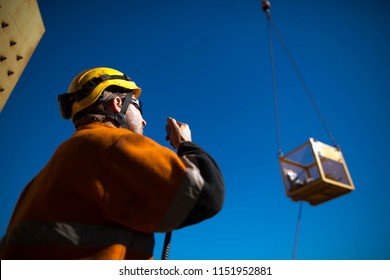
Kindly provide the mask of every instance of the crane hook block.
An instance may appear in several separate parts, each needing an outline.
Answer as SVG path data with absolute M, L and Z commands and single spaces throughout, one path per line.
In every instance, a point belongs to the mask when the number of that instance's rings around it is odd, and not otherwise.
M 262 0 L 262 9 L 265 13 L 269 14 L 271 6 L 270 1 Z

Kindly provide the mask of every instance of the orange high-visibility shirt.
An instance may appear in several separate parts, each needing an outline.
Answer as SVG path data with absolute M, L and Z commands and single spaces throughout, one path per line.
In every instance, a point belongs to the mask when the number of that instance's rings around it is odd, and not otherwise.
M 1 258 L 16 259 L 153 259 L 154 232 L 166 232 L 207 219 L 221 210 L 223 198 L 223 187 L 222 176 L 215 162 L 200 148 L 187 142 L 188 148 L 184 147 L 181 157 L 169 149 L 146 137 L 127 130 L 99 123 L 93 123 L 78 128 L 72 137 L 59 146 L 50 160 L 37 176 L 26 186 L 16 206 L 5 236 L 2 241 Z M 206 206 L 209 198 L 210 205 Z M 205 191 L 209 195 L 202 195 Z

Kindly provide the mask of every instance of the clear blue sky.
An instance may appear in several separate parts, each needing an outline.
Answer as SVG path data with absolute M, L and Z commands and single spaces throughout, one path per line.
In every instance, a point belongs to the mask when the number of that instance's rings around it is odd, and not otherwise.
M 114 67 L 130 75 L 143 90 L 144 115 L 147 123 L 145 134 L 165 146 L 165 120 L 168 115 L 191 125 L 193 141 L 204 147 L 219 162 L 226 184 L 226 201 L 223 211 L 212 220 L 173 233 L 170 259 L 291 259 L 292 255 L 299 205 L 285 196 L 277 158 L 277 147 L 266 17 L 261 10 L 259 0 L 182 0 L 60 1 L 38 0 L 46 31 L 44 35 L 0 116 L 0 235 L 4 233 L 14 206 L 24 186 L 47 162 L 58 145 L 74 133 L 72 123 L 61 119 L 56 102 L 57 94 L 65 92 L 71 79 L 80 71 L 97 66 Z M 338 1 L 273 0 L 271 13 L 336 141 L 340 145 L 356 187 L 355 192 L 314 207 L 304 202 L 297 255 L 297 259 L 390 259 L 390 183 L 388 177 L 390 101 L 390 28 L 389 5 L 387 1 L 342 0 Z M 312 137 L 331 144 L 279 42 L 274 38 L 280 108 L 282 148 L 286 153 Z M 163 235 L 158 233 L 155 254 L 160 257 Z

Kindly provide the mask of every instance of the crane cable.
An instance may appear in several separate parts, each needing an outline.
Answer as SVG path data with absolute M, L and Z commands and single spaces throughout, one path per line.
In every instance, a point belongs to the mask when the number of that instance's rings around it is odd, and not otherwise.
M 282 157 L 283 155 L 281 146 L 280 125 L 278 109 L 277 87 L 276 86 L 276 76 L 274 56 L 273 51 L 272 38 L 271 25 L 273 25 L 270 14 L 270 5 L 269 1 L 262 1 L 262 10 L 266 13 L 268 22 L 268 34 L 269 48 L 271 61 L 272 71 L 273 89 L 274 101 L 275 113 L 276 125 L 277 135 L 278 153 L 278 157 Z M 294 260 L 296 259 L 296 255 L 298 243 L 298 239 L 300 228 L 300 224 L 302 212 L 302 200 L 300 204 L 297 223 L 296 228 L 295 238 L 294 242 L 292 259 Z M 278 36 L 280 40 L 280 36 L 278 35 Z
M 271 62 L 272 70 L 273 90 L 274 99 L 275 115 L 276 124 L 277 138 L 278 152 L 278 156 L 283 156 L 283 152 L 281 147 L 281 143 L 280 122 L 279 118 L 278 101 L 277 95 L 276 78 L 276 74 L 274 57 L 273 50 L 272 41 L 271 24 L 270 15 L 271 14 L 267 13 L 268 21 L 268 31 L 269 47 Z
M 301 200 L 300 203 L 299 209 L 297 222 L 296 229 L 295 239 L 294 242 L 294 246 L 292 259 L 295 260 L 296 260 L 296 256 L 298 244 L 298 239 L 300 228 L 300 224 L 302 213 L 303 203 Z
M 262 0 L 262 10 L 266 13 L 267 17 L 268 25 L 268 33 L 270 53 L 271 58 L 272 72 L 273 86 L 275 109 L 276 120 L 278 143 L 278 155 L 281 156 L 283 155 L 281 147 L 280 124 L 278 110 L 277 95 L 276 84 L 275 63 L 274 59 L 272 42 L 271 27 L 273 28 L 291 63 L 303 87 L 305 92 L 309 99 L 320 121 L 327 133 L 334 147 L 339 148 L 339 146 L 336 142 L 321 113 L 300 71 L 291 54 L 280 33 L 276 26 L 271 17 L 270 10 L 271 6 L 269 1 Z
M 270 10 L 271 6 L 269 1 L 262 0 L 262 10 L 266 13 L 267 17 L 268 25 L 268 32 L 269 48 L 271 61 L 272 71 L 273 89 L 275 112 L 277 134 L 278 152 L 278 157 L 282 157 L 283 155 L 281 144 L 280 122 L 279 118 L 278 107 L 276 76 L 275 64 L 274 57 L 272 41 L 272 35 L 271 28 L 273 28 L 287 55 L 299 79 L 302 84 L 305 91 L 311 103 L 321 122 L 334 146 L 334 147 L 339 148 L 330 131 L 330 130 L 326 124 L 324 119 L 310 92 L 310 91 L 301 74 L 301 73 L 281 35 L 273 21 L 271 17 Z M 302 200 L 300 202 L 294 243 L 293 254 L 292 258 L 295 260 L 297 251 L 299 233 L 303 206 Z

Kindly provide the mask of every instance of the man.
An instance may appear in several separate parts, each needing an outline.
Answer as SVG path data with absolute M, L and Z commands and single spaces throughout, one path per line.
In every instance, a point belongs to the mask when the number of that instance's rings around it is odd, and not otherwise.
M 177 151 L 177 155 L 171 150 L 142 135 L 146 123 L 142 116 L 141 102 L 138 100 L 141 90 L 129 77 L 114 69 L 102 67 L 83 71 L 73 79 L 66 94 L 59 95 L 60 110 L 64 118 L 72 120 L 76 128 L 74 135 L 60 145 L 48 163 L 32 181 L 26 186 L 17 203 L 6 233 L 1 242 L 0 255 L 2 259 L 153 259 L 154 232 L 167 232 L 200 222 L 217 214 L 222 208 L 224 193 L 223 179 L 217 164 L 203 149 L 191 142 L 191 132 L 188 125 L 168 117 L 167 123 L 167 139 Z

